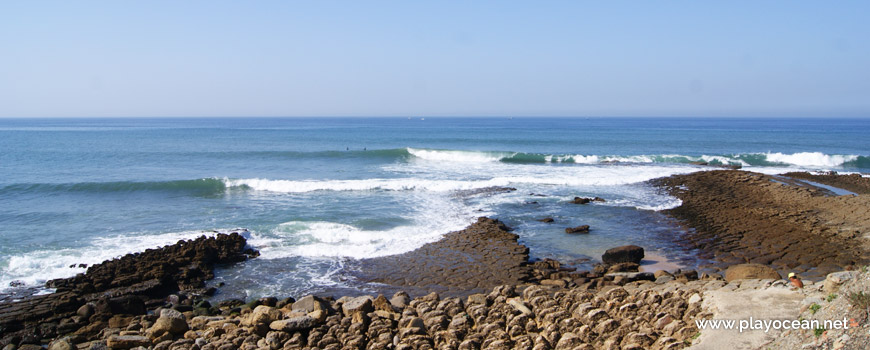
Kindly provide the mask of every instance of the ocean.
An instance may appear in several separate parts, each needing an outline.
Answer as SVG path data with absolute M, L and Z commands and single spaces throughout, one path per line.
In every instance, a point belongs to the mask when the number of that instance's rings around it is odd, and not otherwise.
M 480 216 L 496 217 L 513 227 L 534 258 L 553 258 L 581 267 L 588 267 L 609 247 L 632 243 L 688 267 L 701 263 L 677 241 L 682 229 L 660 211 L 680 205 L 680 201 L 644 183 L 653 178 L 717 168 L 692 164 L 739 165 L 746 170 L 772 174 L 798 170 L 870 173 L 870 119 L 656 118 L 412 118 L 151 118 L 83 119 L 0 119 L 0 292 L 43 285 L 48 279 L 72 276 L 86 270 L 77 264 L 89 264 L 203 235 L 242 230 L 261 257 L 220 269 L 211 284 L 224 283 L 218 297 L 296 296 L 311 293 L 376 290 L 377 286 L 354 280 L 345 267 L 355 259 L 402 253 L 437 240 L 446 232 L 464 228 Z M 602 197 L 607 201 L 579 206 L 570 203 L 575 196 Z M 593 227 L 589 235 L 567 235 L 564 228 L 584 224 Z M 509 193 L 487 190 L 496 187 L 517 188 Z M 555 217 L 557 224 L 536 221 L 544 217 Z

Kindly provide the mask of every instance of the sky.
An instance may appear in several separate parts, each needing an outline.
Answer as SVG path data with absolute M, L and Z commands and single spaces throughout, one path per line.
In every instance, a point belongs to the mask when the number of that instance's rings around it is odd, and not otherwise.
M 0 1 L 0 117 L 327 116 L 755 116 L 870 117 L 870 1 L 535 1 L 211 1 Z

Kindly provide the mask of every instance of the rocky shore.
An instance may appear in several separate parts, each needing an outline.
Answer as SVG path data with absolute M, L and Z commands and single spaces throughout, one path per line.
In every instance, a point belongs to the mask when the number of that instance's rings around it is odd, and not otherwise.
M 822 189 L 788 183 L 787 179 L 743 171 L 707 171 L 684 175 L 678 175 L 652 181 L 683 201 L 682 205 L 665 213 L 682 221 L 690 230 L 688 234 L 674 239 L 702 252 L 702 258 L 712 259 L 716 263 L 704 267 L 719 272 L 732 264 L 755 263 L 772 266 L 783 275 L 792 272 L 799 272 L 806 278 L 818 280 L 835 271 L 855 269 L 870 263 L 870 210 L 870 196 L 834 196 Z
M 337 298 L 320 295 L 211 302 L 204 281 L 213 277 L 215 265 L 238 262 L 256 255 L 238 233 L 198 239 L 130 255 L 89 267 L 84 274 L 47 283 L 58 292 L 0 304 L 0 349 L 156 349 L 215 350 L 244 349 L 604 349 L 759 348 L 766 345 L 775 348 L 830 348 L 837 340 L 843 349 L 866 344 L 866 336 L 829 331 L 833 341 L 814 339 L 806 332 L 740 333 L 699 329 L 695 321 L 747 317 L 788 318 L 806 314 L 806 300 L 828 293 L 853 293 L 865 289 L 866 266 L 870 260 L 866 246 L 870 224 L 868 196 L 834 196 L 824 190 L 791 182 L 787 178 L 727 170 L 676 176 L 652 181 L 684 201 L 681 206 L 666 212 L 691 228 L 685 237 L 674 237 L 716 262 L 701 270 L 638 272 L 644 248 L 624 245 L 607 251 L 592 271 L 578 271 L 553 260 L 530 261 L 528 248 L 517 242 L 518 236 L 497 219 L 481 218 L 466 229 L 446 234 L 443 239 L 404 254 L 358 261 L 349 268 L 360 282 L 377 284 L 382 295 Z M 830 304 L 857 319 L 858 329 L 869 325 L 863 309 L 846 308 L 842 302 Z M 792 271 L 807 279 L 805 289 L 793 288 L 781 277 Z M 836 178 L 809 180 L 821 183 L 837 183 Z M 864 184 L 863 180 L 849 178 L 849 183 Z
M 89 339 L 95 337 L 104 329 L 123 322 L 124 318 L 118 315 L 139 315 L 165 304 L 168 296 L 173 293 L 180 295 L 206 295 L 211 292 L 203 288 L 204 281 L 213 277 L 213 269 L 218 264 L 239 262 L 257 254 L 246 247 L 246 239 L 237 232 L 229 234 L 219 234 L 213 237 L 202 237 L 188 241 L 180 241 L 174 245 L 128 255 L 88 267 L 86 272 L 71 278 L 48 281 L 47 286 L 56 289 L 56 293 L 34 296 L 19 301 L 0 303 L 0 345 L 5 347 L 11 344 L 39 344 L 62 335 L 73 334 L 81 339 Z

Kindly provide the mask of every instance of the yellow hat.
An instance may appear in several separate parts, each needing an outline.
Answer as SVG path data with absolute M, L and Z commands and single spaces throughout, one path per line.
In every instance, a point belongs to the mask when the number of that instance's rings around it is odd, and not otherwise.
M 795 273 L 793 272 L 792 272 L 788 274 L 788 278 L 790 278 L 795 277 Z

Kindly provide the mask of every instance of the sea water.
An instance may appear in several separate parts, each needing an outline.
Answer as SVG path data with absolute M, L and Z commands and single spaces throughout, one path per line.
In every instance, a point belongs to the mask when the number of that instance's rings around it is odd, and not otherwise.
M 549 118 L 266 118 L 0 119 L 0 291 L 10 291 L 10 285 L 41 286 L 48 279 L 71 276 L 86 271 L 79 266 L 220 231 L 241 231 L 262 256 L 246 262 L 220 268 L 213 283 L 223 282 L 222 295 L 235 297 L 294 296 L 312 292 L 373 290 L 377 287 L 354 280 L 344 267 L 356 259 L 405 253 L 473 222 L 480 216 L 497 217 L 513 227 L 534 258 L 554 258 L 583 267 L 594 262 L 606 248 L 633 243 L 686 265 L 692 265 L 694 253 L 679 245 L 680 227 L 659 211 L 680 205 L 680 201 L 644 183 L 653 178 L 713 169 L 692 162 L 742 166 L 746 170 L 775 174 L 795 170 L 855 172 L 870 172 L 870 119 Z M 579 206 L 570 203 L 574 196 L 599 196 L 607 201 Z M 593 227 L 589 235 L 567 235 L 564 228 L 584 224 Z M 517 188 L 513 192 L 487 191 L 496 187 Z M 546 216 L 557 220 L 550 224 L 536 221 Z

